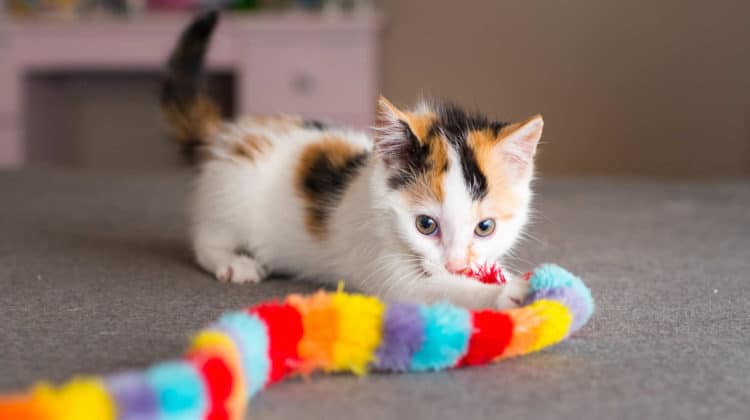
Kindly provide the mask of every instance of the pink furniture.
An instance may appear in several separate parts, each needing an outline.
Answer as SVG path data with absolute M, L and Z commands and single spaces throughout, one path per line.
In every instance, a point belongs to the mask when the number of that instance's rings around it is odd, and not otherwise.
M 261 14 L 257 15 L 225 15 L 213 40 L 208 59 L 210 68 L 233 71 L 236 76 L 236 105 L 239 114 L 283 112 L 296 113 L 310 117 L 328 119 L 363 127 L 372 123 L 377 87 L 377 44 L 379 20 L 376 16 L 349 16 L 333 17 L 303 14 Z M 26 109 L 24 78 L 28 73 L 92 71 L 160 70 L 179 33 L 191 17 L 188 13 L 145 15 L 128 21 L 102 18 L 71 22 L 44 20 L 0 22 L 0 167 L 21 166 L 26 160 L 24 142 L 24 119 L 36 109 Z

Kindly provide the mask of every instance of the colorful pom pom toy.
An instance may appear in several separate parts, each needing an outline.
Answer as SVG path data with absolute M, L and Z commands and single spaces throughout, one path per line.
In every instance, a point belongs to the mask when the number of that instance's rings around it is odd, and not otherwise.
M 317 369 L 329 372 L 349 371 L 360 376 L 372 369 L 388 371 L 431 371 L 464 366 L 484 364 L 537 351 L 561 341 L 582 327 L 591 316 L 594 306 L 590 292 L 580 279 L 556 265 L 541 265 L 528 277 L 530 292 L 522 307 L 505 311 L 486 310 L 472 311 L 444 303 L 429 305 L 382 302 L 376 298 L 339 291 L 334 293 L 319 292 L 309 296 L 292 295 L 282 302 L 270 302 L 222 316 L 218 321 L 196 334 L 182 359 L 157 364 L 141 372 L 133 371 L 102 377 L 80 377 L 56 387 L 43 383 L 22 394 L 0 398 L 0 420 L 144 420 L 148 419 L 171 420 L 238 420 L 243 419 L 249 398 L 267 386 L 296 373 L 305 374 Z M 503 276 L 500 272 L 484 272 L 488 275 Z

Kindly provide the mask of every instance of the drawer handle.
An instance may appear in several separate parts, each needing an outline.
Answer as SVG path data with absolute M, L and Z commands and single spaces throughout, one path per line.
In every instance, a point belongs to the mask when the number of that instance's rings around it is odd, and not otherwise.
M 293 77 L 291 85 L 292 85 L 292 88 L 296 93 L 305 95 L 309 94 L 313 91 L 314 85 L 314 80 L 309 74 L 305 73 L 298 73 Z

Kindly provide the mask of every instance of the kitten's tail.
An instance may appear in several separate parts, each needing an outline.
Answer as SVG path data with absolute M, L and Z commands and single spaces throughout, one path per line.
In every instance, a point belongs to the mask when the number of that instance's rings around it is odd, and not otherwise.
M 207 97 L 203 89 L 203 68 L 206 51 L 213 32 L 218 20 L 218 12 L 214 10 L 202 14 L 194 19 L 181 35 L 168 61 L 162 85 L 161 102 L 163 114 L 175 137 L 188 153 L 202 143 L 207 142 L 213 132 L 221 126 L 222 120 L 218 106 Z

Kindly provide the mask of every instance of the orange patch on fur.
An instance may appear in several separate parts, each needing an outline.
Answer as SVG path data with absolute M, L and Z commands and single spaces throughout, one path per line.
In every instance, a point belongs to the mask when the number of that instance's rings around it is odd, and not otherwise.
M 407 113 L 403 113 L 404 120 L 421 143 L 428 141 L 427 137 L 436 117 L 433 113 L 423 113 L 419 114 Z
M 410 128 L 421 144 L 429 144 L 429 154 L 427 158 L 429 168 L 423 175 L 422 173 L 415 184 L 404 190 L 410 200 L 417 202 L 424 198 L 429 197 L 441 203 L 444 198 L 444 177 L 448 163 L 448 141 L 437 135 L 428 138 L 430 128 L 432 127 L 436 118 L 434 114 L 430 113 L 422 114 L 416 114 L 404 113 L 403 116 Z
M 431 199 L 441 203 L 444 199 L 444 183 L 443 183 L 448 161 L 447 150 L 447 146 L 442 140 L 436 138 L 432 140 L 429 157 L 428 155 L 429 168 L 426 172 L 419 175 L 414 183 L 404 188 L 403 192 L 411 203 L 418 203 L 426 199 Z
M 168 105 L 163 108 L 164 117 L 173 131 L 176 139 L 182 143 L 189 143 L 196 140 L 207 142 L 210 140 L 210 136 L 221 127 L 222 121 L 218 107 L 209 99 L 205 97 L 199 97 L 191 104 L 187 112 L 183 112 L 172 105 Z
M 512 191 L 509 177 L 505 167 L 506 163 L 497 147 L 502 140 L 504 128 L 498 137 L 494 136 L 491 129 L 469 132 L 467 137 L 469 145 L 474 152 L 478 165 L 485 176 L 488 184 L 488 194 L 480 204 L 479 208 L 480 212 L 479 219 L 491 217 L 506 221 L 510 220 L 521 203 L 518 195 Z
M 299 176 L 302 171 L 309 168 L 314 160 L 322 154 L 327 158 L 335 165 L 343 165 L 350 158 L 362 152 L 362 150 L 355 147 L 343 139 L 333 136 L 325 136 L 315 143 L 311 143 L 305 147 L 300 157 L 299 165 L 297 167 L 297 175 Z
M 475 157 L 480 168 L 488 179 L 501 177 L 502 168 L 497 166 L 497 152 L 494 147 L 499 143 L 499 139 L 495 137 L 490 129 L 484 130 L 475 130 L 468 133 L 467 139 L 469 145 L 474 152 Z
M 352 174 L 348 172 L 364 163 L 362 158 L 367 153 L 362 149 L 358 148 L 340 138 L 332 136 L 326 136 L 304 148 L 295 169 L 295 186 L 298 194 L 305 202 L 305 227 L 311 235 L 318 239 L 324 239 L 327 235 L 327 223 L 331 208 L 336 203 L 331 203 L 331 199 L 339 197 L 348 179 Z
M 428 161 L 430 165 L 430 169 L 425 175 L 429 180 L 430 190 L 435 196 L 437 200 L 442 202 L 444 198 L 443 181 L 448 165 L 448 161 L 447 146 L 446 142 L 439 138 L 431 140 L 431 147 Z

